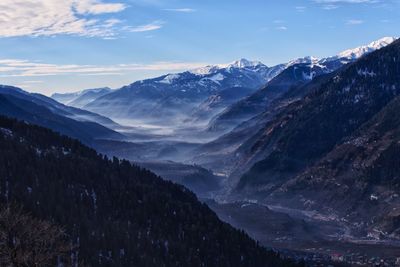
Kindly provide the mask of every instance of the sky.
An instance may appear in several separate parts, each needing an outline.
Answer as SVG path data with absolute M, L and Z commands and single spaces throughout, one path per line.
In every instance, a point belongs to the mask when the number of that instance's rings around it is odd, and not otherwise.
M 260 61 L 270 66 L 308 55 L 319 57 L 332 56 L 343 50 L 366 44 L 385 36 L 400 37 L 400 0 L 61 0 L 0 0 L 0 84 L 14 85 L 29 91 L 50 95 L 55 92 L 71 92 L 89 88 L 105 87 L 118 88 L 138 80 L 195 68 L 211 64 L 225 64 L 241 58 Z

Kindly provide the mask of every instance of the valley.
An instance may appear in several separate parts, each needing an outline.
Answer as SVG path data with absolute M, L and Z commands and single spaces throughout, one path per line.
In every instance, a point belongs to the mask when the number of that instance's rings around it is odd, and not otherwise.
M 380 264 L 382 260 L 390 266 L 395 264 L 400 251 L 400 244 L 399 240 L 374 240 L 352 235 L 353 231 L 352 226 L 340 220 L 330 218 L 316 212 L 303 210 L 295 210 L 290 208 L 279 206 L 269 206 L 261 205 L 253 202 L 237 202 L 226 204 L 219 204 L 209 200 L 207 203 L 218 215 L 223 220 L 239 229 L 244 229 L 252 237 L 267 247 L 273 248 L 284 254 L 299 258 L 306 258 L 311 264 L 333 261 L 339 264 L 349 263 L 359 265 Z
M 400 123 L 396 117 L 400 108 L 400 64 L 400 42 L 394 38 L 384 38 L 368 45 L 345 51 L 337 55 L 321 59 L 306 57 L 270 67 L 259 62 L 242 59 L 229 64 L 211 66 L 134 82 L 119 89 L 100 88 L 69 94 L 55 94 L 50 98 L 37 94 L 32 94 L 18 88 L 5 86 L 0 87 L 1 114 L 46 127 L 65 135 L 76 138 L 110 158 L 127 159 L 136 166 L 147 169 L 164 179 L 188 188 L 223 221 L 245 232 L 264 246 L 296 260 L 304 259 L 311 266 L 328 265 L 332 263 L 365 266 L 380 263 L 395 264 L 400 254 L 400 193 L 399 162 L 395 155 L 399 150 Z
M 400 267 L 400 0 L 255 0 L 249 1 L 211 0 L 0 0 L 0 267 Z

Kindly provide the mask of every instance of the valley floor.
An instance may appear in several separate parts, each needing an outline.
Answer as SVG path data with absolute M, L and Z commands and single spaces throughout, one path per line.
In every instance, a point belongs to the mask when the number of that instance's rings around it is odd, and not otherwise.
M 400 242 L 391 240 L 371 240 L 361 239 L 350 236 L 350 229 L 345 225 L 336 221 L 327 219 L 317 214 L 278 206 L 265 206 L 254 203 L 242 202 L 220 204 L 214 201 L 207 201 L 208 205 L 217 213 L 220 218 L 237 228 L 245 230 L 252 237 L 265 246 L 273 248 L 281 252 L 285 255 L 299 259 L 304 258 L 311 263 L 326 262 L 333 261 L 339 263 L 364 266 L 371 266 L 372 264 L 385 263 L 389 266 L 393 266 L 400 261 Z
M 225 178 L 215 174 L 212 170 L 208 170 L 199 165 L 190 165 L 190 157 L 193 156 L 193 151 L 209 140 L 195 140 L 189 136 L 197 136 L 192 132 L 198 132 L 202 130 L 189 128 L 172 129 L 162 125 L 156 126 L 152 125 L 140 129 L 128 126 L 119 131 L 129 137 L 126 142 L 115 141 L 117 145 L 111 141 L 104 141 L 98 144 L 98 148 L 101 152 L 129 159 L 169 180 L 185 185 L 191 189 L 212 208 L 222 220 L 237 228 L 245 230 L 249 235 L 265 246 L 276 250 L 289 257 L 306 260 L 311 263 L 324 263 L 328 265 L 332 262 L 361 266 L 368 266 L 385 263 L 389 266 L 395 266 L 396 262 L 400 264 L 400 240 L 365 239 L 356 237 L 352 227 L 339 219 L 312 211 L 297 210 L 275 204 L 262 205 L 254 201 L 229 200 L 228 202 L 221 201 L 225 193 L 222 185 Z M 135 125 L 130 121 L 128 125 Z

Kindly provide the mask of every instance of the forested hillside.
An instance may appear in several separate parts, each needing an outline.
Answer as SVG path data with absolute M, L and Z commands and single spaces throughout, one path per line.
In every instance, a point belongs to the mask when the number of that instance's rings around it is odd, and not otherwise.
M 132 165 L 127 161 L 115 158 L 110 160 L 75 140 L 61 136 L 47 129 L 6 118 L 0 116 L 0 200 L 3 206 L 9 203 L 16 203 L 23 206 L 24 212 L 29 212 L 34 217 L 65 228 L 70 248 L 69 254 L 73 264 L 80 262 L 94 266 L 294 266 L 291 262 L 281 260 L 276 254 L 261 247 L 244 233 L 220 221 L 217 217 L 206 205 L 199 202 L 194 195 L 183 187 L 163 180 L 150 172 Z M 0 236 L 0 243 L 7 244 L 5 236 Z

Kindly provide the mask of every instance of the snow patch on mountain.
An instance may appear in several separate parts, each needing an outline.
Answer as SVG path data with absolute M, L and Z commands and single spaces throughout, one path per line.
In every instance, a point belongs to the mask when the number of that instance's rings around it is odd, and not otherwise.
M 159 83 L 167 84 L 171 84 L 176 80 L 180 78 L 180 75 L 178 74 L 170 74 L 166 76 L 165 77 L 163 80 L 159 81 Z
M 195 69 L 190 71 L 190 73 L 201 76 L 204 76 L 212 74 L 220 70 L 221 68 L 220 66 L 216 65 L 209 65 L 204 67 Z
M 220 73 L 218 73 L 210 77 L 208 77 L 201 79 L 201 81 L 208 80 L 210 80 L 218 84 L 220 84 L 220 82 L 224 80 L 226 77 Z
M 253 68 L 264 64 L 259 61 L 251 61 L 242 58 L 242 59 L 235 61 L 234 62 L 227 65 L 222 65 L 223 68 L 241 68 L 239 69 L 248 68 Z
M 362 46 L 352 49 L 346 50 L 338 54 L 339 59 L 340 58 L 345 58 L 356 59 L 366 54 L 382 48 L 392 43 L 398 39 L 399 38 L 393 37 L 385 37 L 380 39 L 370 43 L 370 44 Z
M 254 69 L 257 67 L 263 67 L 268 68 L 268 67 L 259 61 L 251 61 L 246 59 L 242 59 L 232 62 L 233 63 L 223 64 L 211 65 L 200 68 L 195 69 L 190 71 L 192 73 L 198 75 L 205 76 L 210 75 L 222 70 L 227 70 L 225 71 L 231 72 L 232 69 Z
M 359 58 L 366 54 L 370 53 L 374 51 L 382 48 L 392 43 L 398 39 L 394 37 L 384 37 L 369 44 L 351 49 L 346 50 L 342 52 L 335 56 L 320 59 L 316 57 L 310 56 L 300 58 L 290 61 L 286 64 L 286 68 L 294 65 L 301 64 L 308 64 L 312 67 L 318 67 L 322 69 L 326 68 L 326 63 L 342 59 L 341 63 L 346 64 Z
M 305 56 L 307 57 L 299 58 L 298 58 L 294 60 L 290 61 L 287 63 L 287 67 L 288 67 L 299 64 L 318 64 L 320 61 L 320 59 L 316 57 L 310 56 Z

